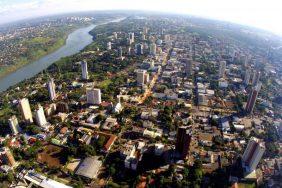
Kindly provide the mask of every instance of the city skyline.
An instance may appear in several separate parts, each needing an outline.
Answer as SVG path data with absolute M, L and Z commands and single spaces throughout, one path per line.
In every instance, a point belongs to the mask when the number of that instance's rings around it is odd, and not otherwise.
M 110 0 L 103 1 L 102 3 L 96 0 L 84 0 L 80 1 L 76 0 L 62 0 L 58 1 L 52 0 L 2 0 L 0 3 L 0 24 L 16 21 L 23 19 L 64 13 L 79 12 L 97 10 L 143 10 L 163 12 L 172 13 L 183 14 L 231 22 L 250 26 L 266 30 L 282 36 L 282 26 L 278 24 L 282 10 L 281 2 L 275 1 L 275 0 L 255 2 L 253 0 L 246 2 L 242 0 L 236 1 L 230 1 L 216 0 L 211 2 L 206 0 L 194 1 L 193 0 L 187 1 L 181 0 L 176 3 L 169 1 L 150 1 L 146 0 L 141 2 L 134 2 L 127 0 L 116 1 Z

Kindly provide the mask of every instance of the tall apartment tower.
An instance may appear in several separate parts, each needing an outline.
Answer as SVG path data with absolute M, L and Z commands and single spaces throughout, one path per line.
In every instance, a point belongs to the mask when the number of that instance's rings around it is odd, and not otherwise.
M 132 32 L 133 33 L 129 33 L 129 44 L 131 44 L 135 42 L 134 37 L 134 33 Z
M 119 47 L 118 50 L 118 54 L 119 58 L 122 58 L 123 54 L 123 52 L 122 47 Z
M 244 60 L 244 64 L 242 64 L 246 67 L 248 67 L 249 62 L 250 60 L 250 56 L 249 55 L 245 55 Z
M 244 76 L 244 82 L 243 80 L 244 84 L 248 85 L 250 83 L 251 73 L 249 69 L 246 69 Z
M 261 142 L 256 138 L 252 137 L 254 138 L 251 138 L 247 146 L 247 147 L 244 152 L 242 159 L 243 162 L 245 167 L 247 167 L 247 171 L 250 172 L 254 171 L 256 168 L 260 160 L 263 155 L 265 150 L 265 146 L 263 142 Z
M 52 101 L 56 99 L 56 95 L 55 86 L 54 80 L 55 79 L 51 78 L 48 83 L 47 86 L 47 87 L 49 94 L 50 98 Z
M 137 85 L 143 85 L 145 82 L 145 77 L 146 71 L 144 70 L 138 70 L 137 73 Z
M 186 126 L 180 126 L 182 127 L 178 127 L 177 134 L 176 146 L 176 150 L 180 155 L 181 158 L 184 159 L 187 157 L 189 151 L 190 145 L 191 140 L 192 136 L 191 130 Z
M 182 61 L 184 64 L 185 72 L 186 76 L 191 76 L 192 74 L 192 59 L 184 58 L 183 57 Z
M 89 87 L 86 91 L 87 101 L 88 104 L 94 104 L 98 105 L 102 102 L 101 99 L 101 93 L 100 89 L 90 88 Z
M 257 96 L 261 88 L 261 85 L 263 84 L 259 83 L 256 85 L 257 86 L 253 88 L 248 97 L 247 103 L 245 109 L 246 112 L 248 113 L 252 113 L 253 110 L 256 102 Z
M 1 161 L 2 161 L 6 164 L 12 167 L 14 167 L 16 164 L 16 162 L 9 148 L 5 147 L 3 147 L 0 151 L 0 155 Z
M 29 102 L 27 98 L 22 98 L 24 99 L 19 100 L 19 107 L 21 114 L 23 118 L 26 123 L 32 123 L 33 121 L 32 114 Z
M 136 54 L 138 55 L 142 55 L 143 53 L 143 44 L 140 44 L 140 43 L 136 45 Z
M 225 73 L 226 65 L 226 61 L 220 61 L 219 66 L 219 78 L 223 78 Z
M 111 42 L 108 42 L 107 45 L 107 50 L 111 50 L 112 48 Z
M 113 38 L 116 40 L 118 37 L 117 32 L 113 32 Z
M 89 78 L 88 75 L 88 71 L 87 62 L 85 61 L 81 61 L 82 76 L 82 79 L 87 80 Z
M 146 36 L 148 33 L 148 27 L 144 26 L 146 27 L 143 27 L 143 32 Z
M 149 48 L 150 50 L 150 55 L 156 55 L 157 47 L 155 43 L 151 43 Z
M 256 71 L 253 75 L 252 81 L 252 85 L 255 86 L 259 83 L 260 75 L 261 77 L 261 72 L 260 71 Z
M 57 112 L 66 113 L 68 113 L 69 112 L 69 108 L 68 103 L 64 102 L 59 102 L 56 104 L 56 108 Z
M 16 116 L 15 115 L 13 116 L 8 120 L 9 126 L 11 130 L 13 135 L 14 135 L 18 134 L 21 130 L 19 126 L 19 124 Z
M 38 105 L 37 109 L 35 111 L 35 115 L 36 121 L 38 126 L 45 127 L 47 124 L 46 118 L 44 112 L 43 107 L 40 105 Z

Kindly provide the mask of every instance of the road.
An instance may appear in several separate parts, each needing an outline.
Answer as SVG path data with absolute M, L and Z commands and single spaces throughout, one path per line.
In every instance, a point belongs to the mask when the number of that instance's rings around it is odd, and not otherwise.
M 138 104 L 140 104 L 144 103 L 144 102 L 148 97 L 152 95 L 152 90 L 157 81 L 160 74 L 159 72 L 156 74 L 155 74 L 152 80 L 147 88 L 144 93 L 137 98 Z M 165 65 L 166 65 L 168 55 L 167 54 L 164 58 L 164 59 L 162 64 Z

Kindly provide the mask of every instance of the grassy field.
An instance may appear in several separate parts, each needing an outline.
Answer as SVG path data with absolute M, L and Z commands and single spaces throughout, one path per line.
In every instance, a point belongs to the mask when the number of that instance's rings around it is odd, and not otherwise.
M 104 88 L 109 87 L 107 86 L 113 82 L 109 79 L 107 79 L 99 83 L 99 87 L 102 88 Z

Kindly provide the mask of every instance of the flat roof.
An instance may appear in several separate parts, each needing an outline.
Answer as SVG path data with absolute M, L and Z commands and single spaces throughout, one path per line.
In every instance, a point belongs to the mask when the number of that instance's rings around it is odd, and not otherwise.
M 102 164 L 102 161 L 98 160 L 98 156 L 91 156 L 93 157 L 88 157 L 84 159 L 82 163 L 80 164 L 78 169 L 75 174 L 86 177 L 90 179 L 98 178 L 97 177 L 97 175 L 100 168 Z

